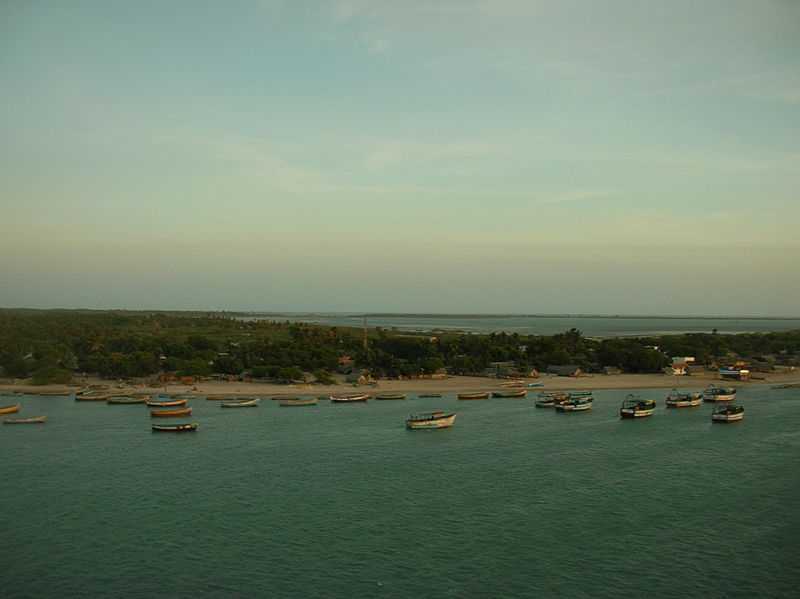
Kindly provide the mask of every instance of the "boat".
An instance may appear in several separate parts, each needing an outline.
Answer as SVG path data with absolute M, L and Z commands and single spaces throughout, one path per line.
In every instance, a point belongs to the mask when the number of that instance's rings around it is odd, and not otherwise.
M 87 392 L 79 393 L 75 395 L 75 401 L 106 401 L 114 395 L 104 391 L 89 391 Z
M 722 402 L 735 400 L 736 396 L 736 388 L 732 387 L 719 387 L 712 384 L 703 391 L 703 400 L 706 402 Z
M 220 408 L 236 408 L 253 407 L 257 407 L 259 403 L 259 398 L 241 398 L 235 401 L 224 402 L 220 404 Z
M 369 394 L 348 394 L 346 395 L 331 395 L 329 398 L 331 402 L 340 403 L 345 403 L 366 402 L 370 398 Z
M 452 426 L 456 418 L 456 413 L 446 413 L 443 411 L 437 410 L 437 411 L 415 414 L 409 416 L 406 420 L 406 427 L 412 430 L 435 429 L 448 428 Z
M 376 395 L 374 399 L 379 400 L 402 400 L 406 399 L 406 394 L 402 393 L 382 393 Z
M 426 393 L 424 394 L 420 394 L 416 397 L 421 398 L 441 398 L 443 394 L 439 393 Z
M 649 399 L 643 399 L 638 396 L 630 393 L 623 402 L 620 411 L 620 418 L 637 418 L 648 417 L 652 415 L 656 407 L 656 401 Z
M 277 401 L 292 400 L 300 398 L 298 396 L 290 395 L 277 395 L 270 398 L 272 399 L 270 400 Z
M 587 411 L 592 409 L 593 399 L 592 397 L 581 397 L 577 398 L 570 398 L 554 405 L 555 409 L 560 412 L 574 412 Z
M 21 406 L 18 402 L 17 404 L 5 406 L 0 406 L 0 415 L 6 414 L 10 414 L 14 413 L 19 412 Z
M 153 424 L 151 429 L 155 432 L 191 432 L 196 431 L 198 427 L 198 423 L 183 423 L 185 424 L 161 425 Z
M 118 396 L 107 398 L 107 403 L 110 405 L 124 405 L 139 404 L 143 404 L 147 402 L 147 397 L 138 397 Z
M 178 417 L 191 415 L 193 408 L 188 407 L 184 408 L 170 410 L 151 410 L 150 413 L 151 417 Z
M 468 392 L 464 393 L 460 393 L 456 396 L 460 400 L 481 400 L 488 399 L 491 393 L 488 392 Z
M 526 385 L 525 381 L 519 380 L 511 380 L 506 382 L 500 383 L 501 388 L 502 387 L 508 387 L 512 388 L 525 387 Z
M 39 416 L 37 417 L 24 418 L 10 419 L 5 419 L 2 424 L 41 424 L 46 422 L 48 416 Z
M 540 393 L 535 402 L 536 407 L 543 408 L 550 408 L 569 399 L 569 394 L 562 392 L 547 392 L 545 393 Z
M 744 416 L 744 407 L 733 403 L 720 405 L 715 407 L 712 413 L 712 422 L 732 422 L 741 421 Z
M 522 398 L 526 397 L 527 393 L 527 389 L 515 389 L 511 390 L 494 391 L 491 395 L 496 398 Z
M 692 393 L 685 393 L 679 392 L 677 389 L 673 389 L 667 396 L 665 402 L 667 408 L 682 408 L 699 406 L 701 403 L 703 398 L 703 394 L 698 392 Z
M 188 402 L 186 399 L 175 399 L 177 400 L 158 401 L 154 401 L 150 400 L 146 401 L 147 406 L 152 407 L 175 407 L 186 406 Z
M 234 395 L 208 395 L 205 400 L 212 401 L 235 401 L 242 398 Z
M 526 384 L 529 389 L 530 388 L 544 387 L 544 383 L 542 382 L 534 382 Z
M 279 406 L 284 407 L 297 407 L 302 406 L 317 405 L 318 401 L 318 398 L 293 398 L 279 401 Z

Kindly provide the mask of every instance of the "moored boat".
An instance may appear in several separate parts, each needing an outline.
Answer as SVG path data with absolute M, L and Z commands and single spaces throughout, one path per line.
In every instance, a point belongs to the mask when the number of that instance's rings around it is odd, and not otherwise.
M 649 399 L 643 399 L 638 396 L 630 393 L 623 402 L 620 411 L 620 418 L 639 418 L 651 416 L 656 408 L 656 401 Z
M 591 397 L 580 397 L 576 398 L 570 398 L 554 405 L 556 411 L 563 412 L 578 412 L 592 410 L 593 398 Z
M 550 408 L 560 403 L 569 399 L 569 394 L 562 392 L 543 392 L 538 395 L 535 401 L 536 407 L 543 408 Z
M 150 407 L 178 407 L 187 405 L 187 399 L 176 399 L 172 400 L 163 401 L 153 400 L 149 400 L 145 403 Z
M 139 397 L 119 396 L 115 396 L 107 399 L 107 403 L 110 405 L 122 405 L 143 404 L 147 402 L 147 398 L 143 396 Z
M 311 397 L 313 398 L 295 398 L 282 400 L 279 402 L 279 406 L 284 407 L 297 407 L 304 406 L 317 405 L 319 399 Z
M 718 402 L 731 401 L 735 400 L 737 390 L 733 387 L 719 387 L 712 384 L 703 391 L 703 400 L 706 402 Z
M 81 401 L 85 402 L 92 401 L 106 401 L 114 395 L 105 391 L 89 391 L 87 392 L 79 393 L 75 395 L 75 401 Z
M 667 408 L 678 408 L 693 407 L 701 405 L 703 394 L 698 392 L 692 393 L 684 393 L 680 392 L 676 389 L 673 389 L 667 396 L 665 402 Z
M 744 407 L 733 403 L 727 403 L 729 404 L 720 405 L 715 407 L 712 413 L 712 422 L 732 422 L 741 421 L 744 416 Z
M 460 400 L 484 400 L 489 398 L 490 394 L 489 392 L 467 392 L 463 393 L 459 393 L 456 397 Z
M 402 393 L 382 393 L 376 395 L 373 399 L 380 400 L 402 400 L 406 399 L 406 394 Z
M 162 425 L 153 424 L 151 427 L 154 432 L 191 432 L 196 431 L 198 427 L 198 423 L 186 423 L 182 424 Z
M 526 397 L 527 393 L 527 389 L 513 389 L 497 391 L 493 392 L 492 396 L 496 398 L 522 398 Z
M 150 413 L 151 417 L 178 417 L 191 415 L 192 411 L 192 408 L 188 407 L 184 408 L 169 410 L 151 410 Z
M 230 401 L 221 403 L 220 406 L 222 408 L 236 408 L 253 407 L 257 407 L 259 403 L 259 398 L 242 398 L 235 401 Z
M 439 398 L 443 397 L 441 393 L 423 393 L 425 394 L 420 394 L 416 397 L 421 398 Z
M 5 406 L 0 406 L 0 415 L 9 414 L 19 412 L 21 406 L 18 402 L 17 404 Z
M 349 394 L 345 395 L 330 395 L 330 401 L 334 403 L 349 403 L 366 402 L 370 398 L 370 394 Z
M 38 417 L 7 419 L 3 420 L 3 424 L 42 424 L 46 422 L 48 416 L 38 416 Z
M 437 411 L 415 414 L 409 416 L 406 420 L 406 428 L 413 430 L 438 429 L 451 427 L 454 423 L 456 417 L 456 413 L 446 413 L 443 411 L 437 410 Z

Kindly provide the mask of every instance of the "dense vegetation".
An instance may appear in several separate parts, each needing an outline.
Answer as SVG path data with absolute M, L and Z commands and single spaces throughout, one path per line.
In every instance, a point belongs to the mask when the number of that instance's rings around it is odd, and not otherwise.
M 670 356 L 694 356 L 703 364 L 741 356 L 775 360 L 794 360 L 800 353 L 800 331 L 780 333 L 731 335 L 701 334 L 675 335 L 653 338 L 619 338 L 600 340 L 587 338 L 575 329 L 551 336 L 449 334 L 437 337 L 407 334 L 377 329 L 370 330 L 367 350 L 364 346 L 360 330 L 291 323 L 240 320 L 223 314 L 152 312 L 0 310 L 0 376 L 19 378 L 31 377 L 35 383 L 67 382 L 75 372 L 116 378 L 143 377 L 172 372 L 180 376 L 241 375 L 287 381 L 306 378 L 308 372 L 320 382 L 331 381 L 331 373 L 341 367 L 340 358 L 350 356 L 355 367 L 368 369 L 377 376 L 411 376 L 446 371 L 456 374 L 478 374 L 498 363 L 513 363 L 513 370 L 524 372 L 557 364 L 576 364 L 586 371 L 596 371 L 605 366 L 616 366 L 627 372 L 656 372 L 670 362 Z

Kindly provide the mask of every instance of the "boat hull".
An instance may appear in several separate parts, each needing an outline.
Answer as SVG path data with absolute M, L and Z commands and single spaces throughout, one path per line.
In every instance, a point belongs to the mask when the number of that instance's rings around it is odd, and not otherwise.
M 239 401 L 221 403 L 220 406 L 222 408 L 245 408 L 258 407 L 259 401 L 258 399 L 251 399 L 253 400 Z
M 126 405 L 143 404 L 147 403 L 147 399 L 143 397 L 139 398 L 112 398 L 107 399 L 107 403 L 110 405 Z
M 317 405 L 319 401 L 315 398 L 311 398 L 309 399 L 286 400 L 282 400 L 278 403 L 280 407 L 297 407 Z
M 181 417 L 191 415 L 192 411 L 192 408 L 183 408 L 185 409 L 169 410 L 152 410 L 150 413 L 151 417 L 157 418 L 158 417 Z
M 410 430 L 429 430 L 447 428 L 452 427 L 456 418 L 456 413 L 438 418 L 423 420 L 406 420 L 406 427 Z
M 565 404 L 560 404 L 555 406 L 555 409 L 560 412 L 575 412 L 588 411 L 592 409 L 592 403 L 577 405 Z
M 377 400 L 406 400 L 406 394 L 377 394 L 374 399 Z
M 3 424 L 42 424 L 46 422 L 47 418 L 46 416 L 42 416 L 38 417 L 27 418 L 15 419 L 7 419 L 3 421 Z
M 702 404 L 702 398 L 686 400 L 673 400 L 667 399 L 665 403 L 667 408 L 681 408 L 696 407 Z
M 458 400 L 483 400 L 488 399 L 490 395 L 489 392 L 483 392 L 479 393 L 462 393 L 457 396 Z
M 6 406 L 0 407 L 0 415 L 16 413 L 19 412 L 20 408 L 20 404 L 14 404 L 16 405 Z
M 366 395 L 350 396 L 330 396 L 330 401 L 334 403 L 356 403 L 369 401 L 368 400 L 370 396 L 365 394 Z
M 736 414 L 712 414 L 712 422 L 722 422 L 720 423 L 737 422 L 743 420 L 744 412 Z
M 187 399 L 177 399 L 179 400 L 161 401 L 148 401 L 146 402 L 149 407 L 175 407 L 186 406 L 188 402 Z
M 190 424 L 168 425 L 155 425 L 155 424 L 151 427 L 154 432 L 193 432 L 197 430 L 198 426 L 195 422 Z
M 627 419 L 640 418 L 652 416 L 655 410 L 653 409 L 628 409 L 624 408 L 620 410 L 620 416 Z
M 492 394 L 494 398 L 525 398 L 527 394 L 527 390 L 522 390 L 520 391 L 499 391 Z
M 704 394 L 703 401 L 709 403 L 721 402 L 725 402 L 732 401 L 736 399 L 736 394 Z

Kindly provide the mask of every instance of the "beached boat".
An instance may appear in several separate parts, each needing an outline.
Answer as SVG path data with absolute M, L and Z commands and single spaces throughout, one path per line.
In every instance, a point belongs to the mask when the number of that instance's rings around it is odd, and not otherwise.
M 623 402 L 620 411 L 620 418 L 638 418 L 649 417 L 654 413 L 656 406 L 656 401 L 649 399 L 643 399 L 638 396 L 630 393 Z
M 703 400 L 706 402 L 718 402 L 731 401 L 735 400 L 737 390 L 733 387 L 719 387 L 712 384 L 703 391 Z
M 198 423 L 187 423 L 183 424 L 163 425 L 152 424 L 152 430 L 156 432 L 191 432 L 196 431 L 198 427 Z
M 329 399 L 334 403 L 350 403 L 365 402 L 369 400 L 370 396 L 369 394 L 348 394 L 346 395 L 331 395 Z
M 526 385 L 525 381 L 519 380 L 511 380 L 499 384 L 501 387 L 505 387 L 514 388 L 525 387 Z
M 220 404 L 220 408 L 238 408 L 253 407 L 257 407 L 259 403 L 259 398 L 242 398 L 235 401 L 224 402 Z
M 529 388 L 533 388 L 544 387 L 544 383 L 542 382 L 531 382 L 533 383 L 528 383 L 527 386 Z
M 489 398 L 490 394 L 489 392 L 469 392 L 465 393 L 460 393 L 456 396 L 460 400 L 484 400 Z
M 581 397 L 579 398 L 570 398 L 554 405 L 556 411 L 563 412 L 578 412 L 592 410 L 593 398 L 591 397 Z
M 46 422 L 48 416 L 39 416 L 37 417 L 24 418 L 10 419 L 5 419 L 2 424 L 41 424 Z
M 732 422 L 741 421 L 744 416 L 744 407 L 733 403 L 727 403 L 729 404 L 720 405 L 715 407 L 712 413 L 712 422 Z
M 317 405 L 319 399 L 315 398 L 295 398 L 291 399 L 287 399 L 279 401 L 279 406 L 284 407 L 297 407 L 304 406 Z
M 569 400 L 569 394 L 562 392 L 545 392 L 538 395 L 535 403 L 536 407 L 543 408 L 549 408 L 553 407 L 559 403 Z
M 188 407 L 187 408 L 183 408 L 171 410 L 151 410 L 150 413 L 151 417 L 179 417 L 191 415 L 192 411 L 192 408 Z
M 456 413 L 446 413 L 442 411 L 429 412 L 411 415 L 406 420 L 406 428 L 413 430 L 438 429 L 451 427 L 454 423 L 456 417 Z
M 406 399 L 406 394 L 402 393 L 382 393 L 376 395 L 373 399 L 380 400 L 402 400 Z
M 107 403 L 110 405 L 122 405 L 143 404 L 147 402 L 147 397 L 138 397 L 118 396 L 107 398 Z
M 443 397 L 441 393 L 423 393 L 425 394 L 420 394 L 416 397 L 421 398 L 439 398 Z
M 496 398 L 522 398 L 526 397 L 527 393 L 527 389 L 515 389 L 511 390 L 494 391 L 491 395 Z
M 680 392 L 676 389 L 673 389 L 667 396 L 665 402 L 667 408 L 681 408 L 698 406 L 702 403 L 703 394 L 698 392 L 692 393 L 684 393 Z
M 186 406 L 188 402 L 186 399 L 176 399 L 174 400 L 161 401 L 153 400 L 149 400 L 145 403 L 150 407 L 175 407 Z
M 85 402 L 92 401 L 106 401 L 114 395 L 104 391 L 88 391 L 90 392 L 79 393 L 75 395 L 75 401 L 81 401 Z
M 4 406 L 0 406 L 0 415 L 16 413 L 20 410 L 21 405 L 18 402 L 17 404 Z

